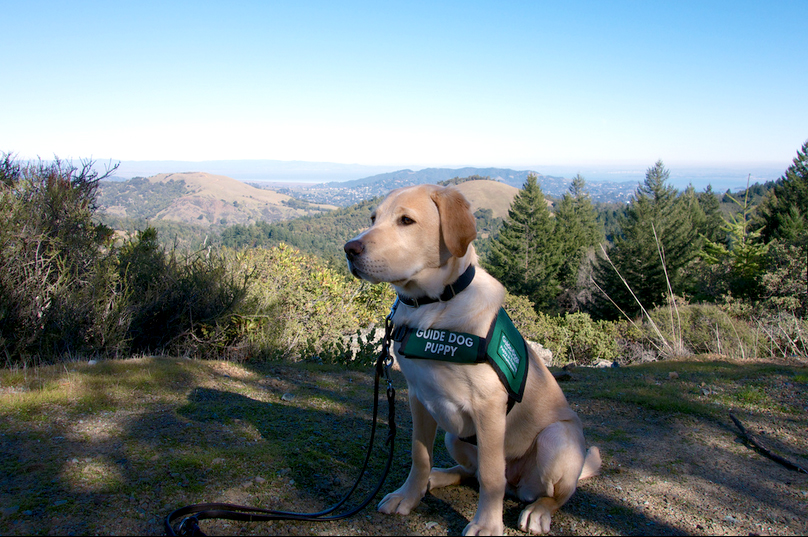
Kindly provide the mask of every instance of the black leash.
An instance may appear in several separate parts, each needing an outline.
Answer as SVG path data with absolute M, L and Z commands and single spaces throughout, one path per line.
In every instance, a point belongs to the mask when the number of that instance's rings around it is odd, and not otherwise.
M 333 521 L 351 517 L 366 507 L 378 493 L 383 485 L 392 463 L 396 430 L 394 405 L 395 395 L 389 372 L 392 362 L 390 351 L 393 309 L 385 320 L 385 334 L 382 345 L 382 349 L 377 359 L 375 368 L 373 417 L 370 437 L 363 466 L 353 486 L 339 502 L 325 510 L 313 513 L 304 513 L 270 510 L 224 503 L 206 503 L 190 505 L 176 510 L 167 516 L 164 523 L 167 536 L 205 536 L 199 526 L 199 521 L 207 519 L 222 519 L 251 522 L 282 520 L 291 520 L 315 522 Z M 378 411 L 380 378 L 384 376 L 387 382 L 388 418 L 388 435 L 385 443 L 390 447 L 384 471 L 377 485 L 358 506 L 337 514 L 332 514 L 343 506 L 355 492 L 367 470 L 375 438 Z M 171 521 L 184 517 L 175 529 Z

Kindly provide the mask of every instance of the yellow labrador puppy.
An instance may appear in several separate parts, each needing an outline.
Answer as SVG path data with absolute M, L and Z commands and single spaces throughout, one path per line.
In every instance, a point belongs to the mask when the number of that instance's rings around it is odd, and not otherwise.
M 413 427 L 411 471 L 403 486 L 384 497 L 377 508 L 383 513 L 407 515 L 415 508 L 428 490 L 459 483 L 463 478 L 476 477 L 481 485 L 476 515 L 463 532 L 468 535 L 503 535 L 503 498 L 507 491 L 528 504 L 519 517 L 519 529 L 535 533 L 548 533 L 552 514 L 572 496 L 579 480 L 598 474 L 601 463 L 598 448 L 586 449 L 581 423 L 569 406 L 555 379 L 539 358 L 530 350 L 520 403 L 509 391 L 491 362 L 467 363 L 407 357 L 401 353 L 401 341 L 394 345 L 397 363 L 407 380 Z M 410 328 L 427 338 L 433 336 L 439 353 L 453 354 L 452 345 L 437 343 L 443 333 L 484 338 L 490 334 L 504 300 L 505 288 L 479 266 L 472 242 L 476 237 L 476 224 L 467 199 L 455 188 L 423 185 L 393 190 L 371 215 L 371 227 L 344 245 L 350 269 L 354 275 L 373 283 L 388 282 L 397 290 L 400 302 L 392 319 L 395 326 Z M 432 469 L 434 441 L 438 425 L 446 431 L 445 444 L 458 465 L 448 469 Z

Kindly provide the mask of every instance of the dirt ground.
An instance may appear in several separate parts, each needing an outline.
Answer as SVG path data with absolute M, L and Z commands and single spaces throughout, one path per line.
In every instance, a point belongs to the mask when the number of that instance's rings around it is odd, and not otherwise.
M 163 519 L 171 510 L 196 502 L 230 502 L 276 509 L 316 511 L 332 503 L 352 480 L 367 434 L 371 374 L 277 365 L 258 370 L 217 362 L 179 366 L 184 373 L 158 382 L 171 388 L 163 394 L 150 385 L 132 390 L 127 404 L 83 407 L 75 401 L 62 406 L 46 404 L 36 411 L 5 407 L 0 418 L 0 535 L 163 534 Z M 551 535 L 808 535 L 808 475 L 784 468 L 744 444 L 731 420 L 660 409 L 601 395 L 604 381 L 631 394 L 631 386 L 620 387 L 620 376 L 654 377 L 661 388 L 669 374 L 665 369 L 609 371 L 581 368 L 562 387 L 582 420 L 588 443 L 600 447 L 604 463 L 601 475 L 581 482 L 575 496 L 554 516 Z M 202 523 L 207 534 L 370 535 L 459 535 L 474 513 L 478 495 L 474 483 L 430 492 L 411 516 L 384 516 L 369 507 L 351 519 L 329 523 L 277 522 L 258 524 L 210 521 Z M 780 454 L 808 468 L 805 381 L 783 383 L 774 409 L 761 405 L 734 410 L 745 426 Z M 409 466 L 409 423 L 405 382 L 396 374 L 398 439 L 392 473 L 382 492 L 390 491 L 403 481 Z M 521 535 L 516 522 L 523 505 L 507 498 L 505 504 L 506 535 Z M 450 465 L 440 434 L 436 447 L 436 464 Z M 692 398 L 710 399 L 710 389 L 695 394 L 689 385 L 682 389 Z M 5 383 L 0 400 L 25 390 Z M 93 375 L 90 368 L 77 368 L 75 375 Z

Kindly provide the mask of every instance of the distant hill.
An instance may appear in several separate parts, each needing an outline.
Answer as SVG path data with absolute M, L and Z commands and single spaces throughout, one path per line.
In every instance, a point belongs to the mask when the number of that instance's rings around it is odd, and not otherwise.
M 380 201 L 382 197 L 375 197 L 334 211 L 271 224 L 260 222 L 247 226 L 240 225 L 232 226 L 222 231 L 220 239 L 223 245 L 236 248 L 255 246 L 274 246 L 280 242 L 284 242 L 307 252 L 315 254 L 330 260 L 337 266 L 344 266 L 343 244 L 348 240 L 370 225 L 369 217 L 372 210 Z M 501 220 L 506 216 L 512 200 L 519 190 L 503 183 L 489 180 L 476 180 L 460 183 L 457 187 L 469 199 L 478 221 L 479 241 L 483 240 L 501 225 Z
M 108 219 L 126 219 L 165 220 L 197 225 L 222 227 L 234 224 L 248 224 L 260 221 L 270 222 L 294 218 L 336 208 L 329 205 L 311 204 L 271 190 L 259 189 L 229 177 L 201 172 L 159 174 L 149 178 L 135 178 L 121 182 L 101 182 L 98 201 L 100 209 Z
M 311 202 L 328 203 L 344 207 L 371 198 L 384 195 L 391 190 L 401 187 L 427 183 L 438 183 L 458 177 L 465 177 L 475 175 L 489 178 L 520 189 L 530 173 L 536 174 L 540 185 L 545 195 L 558 198 L 568 191 L 572 179 L 560 177 L 548 176 L 529 170 L 517 170 L 497 168 L 474 168 L 468 167 L 459 169 L 439 168 L 429 168 L 417 171 L 406 169 L 393 172 L 380 174 L 353 181 L 321 183 L 323 184 L 279 188 L 278 192 L 285 193 Z M 627 202 L 637 187 L 637 183 L 591 182 L 587 181 L 587 187 L 594 202 Z
M 471 203 L 471 209 L 473 213 L 481 209 L 491 209 L 494 218 L 500 218 L 504 219 L 507 215 L 513 199 L 519 191 L 518 188 L 499 182 L 487 180 L 478 180 L 474 181 L 467 181 L 456 186 Z

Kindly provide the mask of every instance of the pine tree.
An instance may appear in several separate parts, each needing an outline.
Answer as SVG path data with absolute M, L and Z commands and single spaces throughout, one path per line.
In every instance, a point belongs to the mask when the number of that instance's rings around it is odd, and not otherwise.
M 668 290 L 668 281 L 675 294 L 689 293 L 692 284 L 686 267 L 697 256 L 702 244 L 694 221 L 704 217 L 692 193 L 680 196 L 675 188 L 666 184 L 670 173 L 659 160 L 655 165 L 647 170 L 645 182 L 640 185 L 621 222 L 621 234 L 615 238 L 615 245 L 608 253 L 609 260 L 602 258 L 596 267 L 594 279 L 612 301 L 603 296 L 596 309 L 601 316 L 614 318 L 620 314 L 611 304 L 613 300 L 625 313 L 632 314 L 639 312 L 639 306 L 627 287 L 626 282 L 643 306 L 648 308 L 665 303 Z
M 774 239 L 780 239 L 788 243 L 797 243 L 803 241 L 808 229 L 808 141 L 806 141 L 790 166 L 761 203 L 758 209 L 758 223 L 763 226 L 761 237 L 764 242 L 769 242 Z
M 487 270 L 501 281 L 511 293 L 526 296 L 541 310 L 546 311 L 554 310 L 555 299 L 560 291 L 557 278 L 562 259 L 557 237 L 555 224 L 536 176 L 531 174 L 527 179 L 522 190 L 515 197 L 509 210 L 509 214 L 498 236 L 492 241 L 490 260 L 486 265 Z
M 721 231 L 721 227 L 725 223 L 720 210 L 720 201 L 717 195 L 713 191 L 711 185 L 708 185 L 705 192 L 698 194 L 698 202 L 705 216 L 704 222 L 700 230 L 701 235 L 707 239 L 714 242 L 725 242 L 726 237 L 724 232 Z
M 579 173 L 573 180 L 568 192 L 564 194 L 555 213 L 557 234 L 560 244 L 563 261 L 559 273 L 559 283 L 566 289 L 572 289 L 576 287 L 578 274 L 581 263 L 588 250 L 594 247 L 604 240 L 604 234 L 602 226 L 597 222 L 597 214 L 587 191 L 584 179 Z

